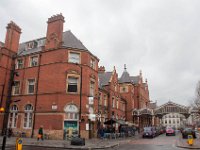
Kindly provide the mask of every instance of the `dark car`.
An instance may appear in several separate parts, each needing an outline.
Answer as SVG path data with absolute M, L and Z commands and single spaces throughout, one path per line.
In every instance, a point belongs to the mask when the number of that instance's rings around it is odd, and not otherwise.
M 196 134 L 194 129 L 190 128 L 185 128 L 182 132 L 182 137 L 184 138 L 188 138 L 188 135 L 192 135 L 194 139 L 195 137 L 196 139 Z
M 145 127 L 144 130 L 143 134 L 143 138 L 147 137 L 151 137 L 152 138 L 156 136 L 156 131 L 154 127 Z
M 166 136 L 170 135 L 174 135 L 175 136 L 176 135 L 175 130 L 175 129 L 171 127 L 167 127 L 166 130 Z
M 165 127 L 161 127 L 160 133 L 162 134 L 166 133 L 166 131 Z

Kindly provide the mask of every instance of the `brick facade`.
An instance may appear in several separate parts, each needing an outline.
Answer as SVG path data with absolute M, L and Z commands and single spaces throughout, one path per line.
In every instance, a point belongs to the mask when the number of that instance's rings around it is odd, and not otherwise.
M 13 131 L 23 131 L 27 133 L 27 136 L 36 136 L 38 128 L 42 125 L 44 128 L 45 133 L 50 134 L 50 137 L 56 139 L 63 139 L 64 127 L 65 129 L 64 122 L 72 119 L 66 119 L 73 116 L 68 116 L 65 110 L 66 106 L 71 105 L 76 106 L 79 111 L 80 105 L 80 97 L 82 101 L 81 114 L 81 123 L 77 116 L 75 120 L 80 128 L 81 137 L 88 138 L 94 136 L 91 132 L 95 132 L 96 126 L 96 121 L 92 121 L 88 116 L 89 113 L 88 108 L 92 109 L 94 114 L 97 114 L 98 76 L 98 63 L 99 59 L 85 48 L 79 40 L 69 31 L 63 33 L 63 29 L 64 17 L 60 14 L 52 17 L 48 19 L 47 33 L 46 37 L 23 43 L 19 44 L 20 29 L 16 24 L 15 28 L 11 26 L 11 30 L 9 29 L 10 25 L 7 26 L 8 31 L 6 36 L 5 47 L 1 48 L 0 52 L 2 56 L 0 60 L 0 69 L 1 73 L 0 80 L 1 85 L 5 84 L 5 89 L 7 89 L 11 65 L 11 56 L 6 56 L 18 52 L 18 56 L 14 61 L 16 65 L 15 71 L 18 72 L 19 76 L 15 76 L 14 81 L 20 83 L 18 88 L 13 87 L 12 96 L 12 100 L 20 99 L 20 102 L 12 102 L 10 106 L 16 105 L 18 110 L 15 127 L 13 127 Z M 24 127 L 25 119 L 25 108 L 28 103 L 33 107 L 31 127 L 28 128 Z M 67 89 L 69 85 L 69 77 L 70 77 L 76 80 L 76 91 L 69 92 Z M 32 80 L 34 85 L 33 93 L 29 93 L 29 84 L 31 84 L 29 80 Z M 4 90 L 4 96 L 1 107 L 5 107 L 5 102 L 7 90 Z M 78 56 L 78 63 L 73 63 L 73 59 L 72 54 Z M 89 105 L 88 99 L 93 95 L 94 103 Z M 89 121 L 91 131 L 85 131 L 86 125 Z M 81 76 L 82 78 L 82 94 L 80 95 L 80 88 Z M 0 119 L 3 123 L 3 114 L 1 114 Z M 66 41 L 66 34 L 68 38 L 70 41 Z M 13 37 L 9 37 L 12 31 Z M 18 63 L 23 62 L 21 67 Z M 91 91 L 91 81 L 92 83 L 92 94 Z M 2 124 L 0 124 L 0 129 L 2 129 Z M 35 58 L 37 62 L 33 62 Z M 82 77 L 81 74 L 81 67 L 82 69 Z M 67 45 L 64 44 L 68 42 Z M 1 92 L 3 86 L 1 88 Z M 78 111 L 77 115 L 79 115 Z
M 19 26 L 12 22 L 8 24 L 5 42 L 0 42 L 0 98 L 1 96 L 0 106 L 6 108 L 6 101 L 9 96 L 8 88 L 12 83 L 12 93 L 9 116 L 9 127 L 13 128 L 13 132 L 25 132 L 28 137 L 33 137 L 37 136 L 38 129 L 42 126 L 44 127 L 44 133 L 52 139 L 63 139 L 66 135 L 77 134 L 80 132 L 81 137 L 88 138 L 96 137 L 97 130 L 98 126 L 103 124 L 106 120 L 113 119 L 117 120 L 116 131 L 120 123 L 133 122 L 133 109 L 139 109 L 146 108 L 149 102 L 149 94 L 147 82 L 143 82 L 142 74 L 134 77 L 130 76 L 128 82 L 126 80 L 127 72 L 123 73 L 120 79 L 114 66 L 113 72 L 106 72 L 103 66 L 98 67 L 99 59 L 94 55 L 69 31 L 63 32 L 64 18 L 61 14 L 52 16 L 48 19 L 46 37 L 43 37 L 19 44 L 21 30 Z M 3 130 L 3 125 L 5 113 L 0 113 L 0 130 Z M 19 76 L 14 76 L 13 82 L 9 83 L 11 80 L 11 71 L 14 71 Z

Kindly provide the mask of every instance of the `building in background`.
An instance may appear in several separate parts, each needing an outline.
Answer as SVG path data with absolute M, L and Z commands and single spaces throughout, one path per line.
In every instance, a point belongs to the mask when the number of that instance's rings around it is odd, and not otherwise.
M 170 113 L 165 115 L 164 115 L 162 119 L 162 125 L 165 127 L 172 127 L 176 129 L 179 129 L 185 126 L 184 125 L 185 116 L 181 114 L 177 113 Z
M 117 131 L 120 124 L 125 124 L 125 123 L 127 116 L 127 103 L 126 99 L 124 99 L 120 93 L 120 89 L 118 81 L 118 75 L 116 71 L 115 66 L 112 72 L 106 72 L 104 67 L 102 66 L 100 67 L 99 68 L 99 74 L 98 72 L 99 80 L 99 106 L 100 122 L 102 126 L 104 122 L 112 119 L 116 121 L 115 128 Z
M 187 120 L 190 115 L 189 108 L 183 105 L 178 104 L 171 101 L 168 102 L 158 107 L 154 110 L 154 115 L 159 118 L 159 124 L 162 126 L 169 127 L 167 126 L 172 127 L 177 128 L 175 129 L 181 128 L 185 126 L 186 118 Z

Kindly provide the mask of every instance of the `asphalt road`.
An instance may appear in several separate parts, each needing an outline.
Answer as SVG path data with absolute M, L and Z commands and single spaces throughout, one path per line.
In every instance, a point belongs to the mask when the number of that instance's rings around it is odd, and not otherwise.
M 152 139 L 146 139 L 141 138 L 132 140 L 129 142 L 125 144 L 120 145 L 119 147 L 111 148 L 109 150 L 140 150 L 178 150 L 181 148 L 177 148 L 175 145 L 175 142 L 178 137 L 179 139 L 179 135 L 173 136 L 167 136 L 164 134 L 162 135 L 161 135 Z
M 161 135 L 152 139 L 150 138 L 146 138 L 144 139 L 141 137 L 137 139 L 132 139 L 127 143 L 123 144 L 118 147 L 116 147 L 108 149 L 109 150 L 180 150 L 180 148 L 178 148 L 175 146 L 175 142 L 179 137 L 179 135 L 173 136 L 165 136 L 165 134 L 163 135 Z M 23 150 L 65 150 L 61 148 L 53 148 L 35 147 L 23 147 Z M 8 148 L 5 150 L 13 150 L 13 148 Z

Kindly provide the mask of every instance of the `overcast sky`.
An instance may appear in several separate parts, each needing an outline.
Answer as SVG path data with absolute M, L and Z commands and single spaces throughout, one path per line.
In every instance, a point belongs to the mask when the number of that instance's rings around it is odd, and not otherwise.
M 158 102 L 159 105 L 164 103 L 170 100 L 180 104 L 188 105 L 195 95 L 195 89 L 197 81 L 200 80 L 200 19 L 200 0 L 108 0 L 21 0 L 0 0 L 0 41 L 4 41 L 5 37 L 7 23 L 12 20 L 22 28 L 21 42 L 22 42 L 45 36 L 47 26 L 46 22 L 48 18 L 55 14 L 62 13 L 65 19 L 64 31 L 71 30 L 93 54 L 97 56 L 100 60 L 99 65 L 105 66 L 107 71 L 112 71 L 115 66 L 119 76 L 121 76 L 125 63 L 127 67 L 129 74 L 135 76 L 139 74 L 140 69 L 143 73 L 143 77 L 148 79 L 150 99 Z

